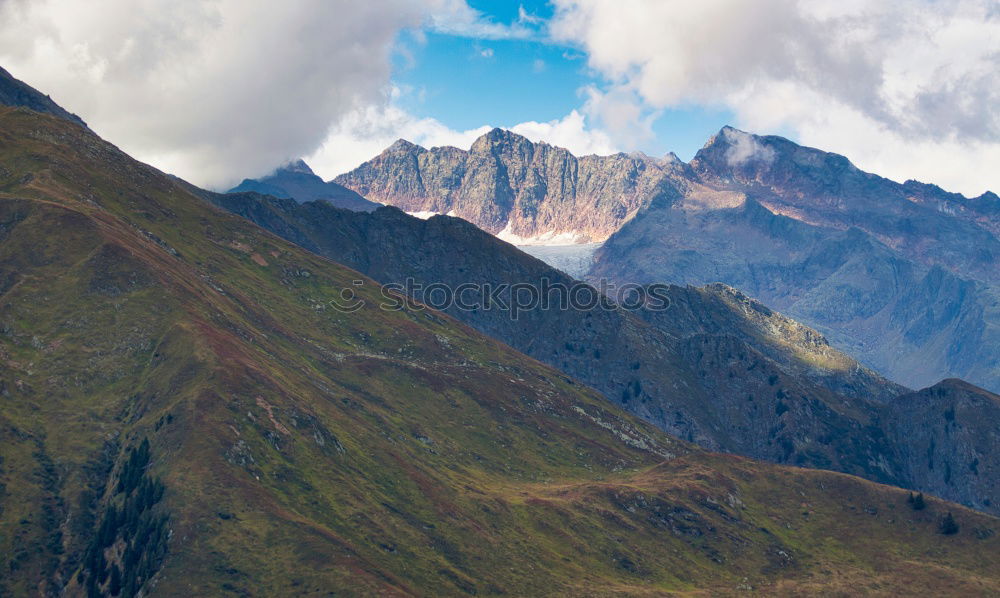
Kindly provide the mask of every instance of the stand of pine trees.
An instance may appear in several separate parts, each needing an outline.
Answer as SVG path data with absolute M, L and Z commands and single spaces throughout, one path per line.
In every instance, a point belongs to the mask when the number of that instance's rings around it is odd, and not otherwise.
M 144 439 L 140 445 L 131 449 L 119 472 L 117 483 L 100 519 L 100 523 L 85 552 L 83 565 L 76 579 L 85 586 L 88 598 L 125 596 L 134 597 L 145 583 L 156 573 L 166 553 L 169 531 L 167 527 L 168 516 L 153 508 L 164 495 L 164 485 L 145 471 L 150 461 L 150 448 L 148 439 Z M 115 545 L 120 539 L 123 547 L 118 562 L 108 563 L 107 550 Z

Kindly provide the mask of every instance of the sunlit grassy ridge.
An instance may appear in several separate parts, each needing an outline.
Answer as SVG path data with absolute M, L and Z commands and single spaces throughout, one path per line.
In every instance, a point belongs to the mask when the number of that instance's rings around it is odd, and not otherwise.
M 149 470 L 167 486 L 162 505 L 171 529 L 166 561 L 144 591 L 153 595 L 572 595 L 740 593 L 749 588 L 795 592 L 824 586 L 834 593 L 921 591 L 988 594 L 999 591 L 997 519 L 930 499 L 926 511 L 910 511 L 905 492 L 837 474 L 785 468 L 702 452 L 626 415 L 586 388 L 439 313 L 379 310 L 375 283 L 353 286 L 363 276 L 287 243 L 192 196 L 173 180 L 131 159 L 80 127 L 22 109 L 0 108 L 0 439 L 3 449 L 0 502 L 0 594 L 80 594 L 80 560 L 129 450 L 148 437 L 152 454 Z M 368 300 L 367 307 L 350 315 L 331 309 L 328 301 L 350 286 Z M 954 537 L 937 534 L 938 518 L 953 510 L 962 529 Z

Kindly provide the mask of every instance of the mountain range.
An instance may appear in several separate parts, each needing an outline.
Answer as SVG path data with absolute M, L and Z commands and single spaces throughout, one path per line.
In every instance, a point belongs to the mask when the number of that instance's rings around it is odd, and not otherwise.
M 0 463 L 0 595 L 86 596 L 299 595 L 611 595 L 932 593 L 988 596 L 1000 592 L 998 519 L 945 501 L 834 472 L 782 466 L 707 451 L 638 419 L 584 384 L 442 313 L 416 304 L 383 310 L 384 288 L 355 269 L 309 251 L 205 200 L 235 201 L 339 215 L 349 214 L 322 201 L 303 203 L 250 193 L 216 197 L 136 161 L 65 115 L 35 111 L 31 94 L 0 108 Z M 962 427 L 967 417 L 986 417 L 992 396 L 961 382 L 949 382 L 911 396 L 921 441 L 937 448 L 941 433 L 974 442 L 978 434 Z M 714 295 L 733 309 L 759 312 L 741 334 L 780 325 L 795 331 L 760 344 L 761 354 L 826 356 L 826 370 L 847 358 L 827 350 L 819 338 L 728 288 L 673 289 L 676 305 L 685 293 Z M 456 228 L 485 242 L 496 242 L 460 220 L 434 217 L 422 226 Z M 406 216 L 384 207 L 359 217 L 356 234 L 376 234 L 363 223 Z M 824 389 L 853 379 L 878 383 L 877 376 L 851 371 L 815 382 Z M 389 267 L 394 257 L 350 240 L 368 253 L 355 259 Z M 348 288 L 363 304 L 350 314 L 333 306 Z M 508 246 L 496 243 L 514 264 L 546 267 Z M 806 384 L 808 370 L 800 363 L 774 375 Z M 938 472 L 956 451 L 929 449 Z M 941 398 L 963 400 L 933 420 Z M 666 335 L 652 317 L 627 320 Z M 690 310 L 709 332 L 716 322 Z M 733 354 L 727 364 L 757 358 Z M 991 464 L 967 465 L 992 474 Z
M 350 172 L 335 178 L 334 182 L 357 192 L 371 200 L 398 207 L 408 212 L 425 212 L 455 215 L 474 223 L 487 231 L 512 240 L 561 237 L 571 241 L 603 241 L 663 190 L 663 183 L 683 165 L 674 156 L 656 160 L 643 155 L 587 156 L 578 159 L 566 150 L 543 143 L 533 143 L 521 136 L 502 129 L 495 129 L 476 140 L 468 152 L 452 147 L 437 147 L 429 150 L 400 139 L 375 158 Z
M 592 282 L 702 284 L 723 282 L 822 332 L 832 344 L 902 385 L 922 387 L 948 377 L 959 377 L 993 390 L 1000 390 L 1000 239 L 1000 198 L 991 192 L 971 199 L 914 181 L 901 184 L 859 170 L 845 157 L 798 145 L 781 137 L 752 135 L 726 126 L 687 164 L 670 155 L 660 160 L 643 155 L 577 156 L 499 129 L 482 136 L 468 152 L 452 148 L 425 149 L 402 141 L 335 181 L 374 200 L 412 212 L 452 213 L 518 245 L 552 240 L 603 241 L 588 267 L 574 273 Z

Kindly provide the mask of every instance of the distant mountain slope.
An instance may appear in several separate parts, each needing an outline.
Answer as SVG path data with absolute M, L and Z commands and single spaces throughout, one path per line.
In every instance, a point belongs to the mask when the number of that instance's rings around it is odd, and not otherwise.
M 957 481 L 952 487 L 928 483 L 927 471 L 907 470 L 910 455 L 918 450 L 905 435 L 896 436 L 897 421 L 909 421 L 896 408 L 906 401 L 895 397 L 911 392 L 885 380 L 829 346 L 822 336 L 722 284 L 701 288 L 668 287 L 671 308 L 661 311 L 645 310 L 629 313 L 621 310 L 537 309 L 520 312 L 514 321 L 509 311 L 447 307 L 446 312 L 601 391 L 607 398 L 665 430 L 710 448 L 778 462 L 833 469 L 941 494 L 993 512 L 1000 512 L 984 499 L 999 496 L 996 488 L 972 492 L 974 480 Z M 437 217 L 422 221 L 387 206 L 369 214 L 352 213 L 317 203 L 303 204 L 249 193 L 221 195 L 202 192 L 207 199 L 311 250 L 355 268 L 383 283 L 412 282 L 456 288 L 472 283 L 483 289 L 529 285 L 541 292 L 547 286 L 575 284 L 570 278 L 457 218 Z M 997 463 L 996 457 L 941 439 L 949 448 L 948 467 L 964 469 L 974 459 Z M 990 435 L 994 420 L 967 418 L 960 425 L 970 434 Z M 464 296 L 472 304 L 482 304 L 482 297 L 475 288 Z M 496 294 L 496 298 L 510 302 L 512 290 Z M 413 295 L 424 300 L 424 292 L 414 289 Z
M 301 159 L 277 169 L 270 175 L 257 179 L 245 179 L 229 192 L 252 191 L 284 198 L 291 198 L 301 202 L 316 200 L 324 200 L 338 207 L 358 211 L 370 211 L 378 207 L 378 204 L 367 200 L 360 195 L 334 182 L 324 182 L 319 176 L 315 175 L 309 166 Z
M 659 160 L 642 155 L 585 156 L 577 158 L 565 149 L 531 141 L 505 130 L 495 129 L 476 140 L 469 151 L 448 147 L 426 149 L 400 139 L 377 157 L 333 180 L 373 200 L 398 207 L 408 212 L 432 212 L 459 216 L 494 234 L 503 234 L 508 240 L 563 236 L 569 241 L 602 241 L 657 196 L 675 192 L 669 181 L 678 177 L 683 165 L 672 155 Z
M 622 595 L 732 593 L 750 587 L 765 593 L 903 592 L 917 583 L 922 592 L 989 595 L 1000 592 L 998 519 L 931 498 L 923 512 L 907 507 L 906 492 L 844 475 L 770 465 L 701 452 L 630 417 L 586 388 L 437 312 L 378 310 L 379 290 L 370 280 L 357 291 L 371 304 L 349 315 L 332 310 L 329 301 L 364 276 L 308 252 L 203 202 L 174 180 L 131 159 L 84 128 L 27 110 L 0 108 L 0 384 L 3 455 L 0 491 L 0 582 L 3 595 L 278 595 L 328 593 L 355 595 Z M 956 535 L 939 534 L 939 522 L 950 511 L 959 525 Z
M 959 199 L 924 185 L 915 200 L 915 183 L 901 185 L 857 170 L 843 157 L 799 146 L 780 138 L 755 136 L 725 128 L 690 163 L 709 192 L 654 206 L 623 227 L 598 252 L 590 277 L 645 282 L 664 280 L 696 285 L 718 280 L 738 288 L 781 311 L 822 331 L 834 344 L 896 380 L 920 387 L 945 377 L 961 377 L 990 388 L 1000 388 L 1000 243 L 990 230 L 999 221 L 982 216 L 991 194 L 964 202 L 971 206 L 964 216 L 941 210 L 933 201 L 956 205 Z M 721 196 L 733 198 L 728 204 L 716 200 Z M 730 158 L 739 152 L 742 162 Z
M 50 114 L 86 127 L 83 120 L 59 106 L 49 97 L 10 75 L 6 70 L 0 67 L 0 105 L 15 106 L 21 106 L 38 112 Z
M 899 253 L 927 267 L 939 266 L 973 279 L 989 282 L 1000 281 L 1000 240 L 988 229 L 997 227 L 1000 221 L 979 222 L 967 212 L 941 209 L 931 203 L 936 200 L 948 205 L 959 203 L 957 197 L 932 186 L 902 185 L 858 169 L 845 157 L 796 144 L 778 136 L 757 136 L 727 127 L 709 141 L 696 155 L 690 165 L 701 181 L 712 187 L 736 191 L 753 199 L 769 211 L 826 229 L 843 230 L 857 228 Z M 998 199 L 989 193 L 964 203 L 974 206 Z

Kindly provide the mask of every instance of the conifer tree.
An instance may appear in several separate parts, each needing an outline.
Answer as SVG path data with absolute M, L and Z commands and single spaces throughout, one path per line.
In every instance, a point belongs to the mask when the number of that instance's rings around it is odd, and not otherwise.
M 117 564 L 113 564 L 111 568 L 111 572 L 108 590 L 111 596 L 116 596 L 120 594 L 122 586 L 121 572 Z
M 951 512 L 948 512 L 946 516 L 941 521 L 939 527 L 940 533 L 946 535 L 954 535 L 959 531 L 959 527 Z

